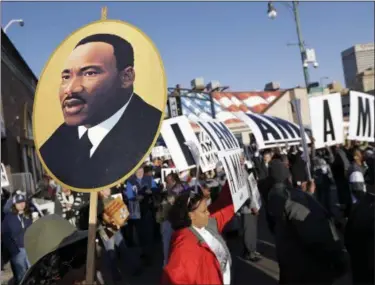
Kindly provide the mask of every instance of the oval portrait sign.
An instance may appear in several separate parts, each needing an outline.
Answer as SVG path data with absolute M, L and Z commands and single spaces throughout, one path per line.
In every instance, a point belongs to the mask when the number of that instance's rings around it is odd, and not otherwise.
M 161 58 L 154 44 L 142 31 L 127 23 L 115 20 L 101 20 L 90 24 L 74 32 L 55 50 L 44 69 L 36 91 L 33 116 L 34 139 L 41 162 L 49 174 L 61 184 L 70 189 L 83 192 L 96 191 L 113 186 L 133 174 L 150 152 L 159 134 L 167 98 L 166 78 Z

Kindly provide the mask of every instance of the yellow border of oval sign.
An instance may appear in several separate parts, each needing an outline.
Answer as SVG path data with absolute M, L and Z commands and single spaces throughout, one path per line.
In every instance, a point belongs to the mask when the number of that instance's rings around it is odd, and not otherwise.
M 86 192 L 99 191 L 103 189 L 112 187 L 124 181 L 128 178 L 140 167 L 147 155 L 149 155 L 160 133 L 161 125 L 165 115 L 165 108 L 167 100 L 167 81 L 162 60 L 156 46 L 146 34 L 136 27 L 128 23 L 118 20 L 100 20 L 91 23 L 77 30 L 68 36 L 57 48 L 50 57 L 43 70 L 42 75 L 38 83 L 34 100 L 33 113 L 33 128 L 34 140 L 37 154 L 46 172 L 61 185 L 70 189 L 81 192 Z M 122 37 L 131 43 L 134 49 L 136 77 L 134 88 L 135 92 L 147 103 L 161 111 L 161 115 L 158 129 L 152 143 L 142 158 L 132 170 L 124 175 L 122 178 L 108 185 L 99 188 L 87 189 L 74 188 L 59 180 L 48 168 L 44 162 L 39 150 L 40 147 L 64 121 L 58 97 L 58 93 L 61 77 L 61 69 L 66 59 L 77 43 L 83 38 L 96 33 L 110 33 Z M 38 104 L 41 99 L 42 104 Z

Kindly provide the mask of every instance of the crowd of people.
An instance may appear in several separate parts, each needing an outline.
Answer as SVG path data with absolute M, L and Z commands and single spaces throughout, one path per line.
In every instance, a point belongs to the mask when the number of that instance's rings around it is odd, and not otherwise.
M 308 155 L 297 146 L 258 150 L 255 142 L 246 148 L 242 162 L 243 171 L 256 178 L 261 200 L 259 205 L 252 194 L 237 214 L 241 216 L 241 239 L 243 246 L 243 258 L 254 263 L 259 262 L 263 257 L 257 250 L 258 219 L 260 211 L 264 211 L 268 228 L 274 237 L 278 263 L 280 271 L 279 284 L 329 284 L 351 271 L 353 284 L 374 284 L 374 145 L 361 146 L 357 143 L 315 150 L 312 138 Z M 162 181 L 162 168 L 174 168 L 172 159 L 155 158 L 139 167 L 135 174 L 122 184 L 99 192 L 97 236 L 96 250 L 97 284 L 122 284 L 124 276 L 121 264 L 126 263 L 130 274 L 136 276 L 143 273 L 146 266 L 155 265 L 155 247 L 160 241 L 163 253 L 162 277 L 154 283 L 171 284 L 230 284 L 233 279 L 231 253 L 222 232 L 235 215 L 233 203 L 223 167 L 220 163 L 211 172 L 203 173 L 196 168 L 180 173 L 170 173 Z M 39 185 L 38 195 L 55 203 L 55 214 L 43 215 L 25 194 L 19 191 L 11 193 L 2 188 L 2 266 L 9 258 L 15 284 L 83 284 L 85 273 L 89 203 L 89 194 L 75 192 L 59 186 L 46 175 Z M 118 195 L 125 203 L 129 212 L 127 223 L 121 229 L 105 222 L 103 207 Z M 311 161 L 310 176 L 306 169 L 306 155 Z M 256 191 L 248 184 L 249 193 Z

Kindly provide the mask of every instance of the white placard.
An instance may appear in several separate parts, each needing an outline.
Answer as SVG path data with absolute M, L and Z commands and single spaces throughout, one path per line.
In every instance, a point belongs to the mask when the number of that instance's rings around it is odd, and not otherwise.
M 216 169 L 216 166 L 219 161 L 218 153 L 216 148 L 214 144 L 207 133 L 203 131 L 200 134 L 200 141 L 201 151 L 202 149 L 200 156 L 200 165 L 199 165 L 202 171 L 203 172 L 207 172 Z
M 3 163 L 1 163 L 1 187 L 6 187 L 10 186 L 9 180 L 6 172 L 6 169 Z
M 214 147 L 217 151 L 218 157 L 224 168 L 229 185 L 235 210 L 238 211 L 249 197 L 249 192 L 247 182 L 247 175 L 241 163 L 241 156 L 243 155 L 243 151 L 240 147 L 239 143 L 237 139 L 224 123 L 214 120 L 206 120 L 208 121 L 199 120 L 197 122 L 213 143 Z
M 164 156 L 165 154 L 165 147 L 161 146 L 157 146 L 152 149 L 152 158 L 160 158 Z
M 251 196 L 251 200 L 252 202 L 255 206 L 258 211 L 259 211 L 262 205 L 262 202 L 256 179 L 255 178 L 252 172 L 248 177 L 248 181 L 250 186 Z
M 338 144 L 342 144 L 344 141 L 343 118 L 342 106 L 340 93 L 331 94 L 311 97 L 310 96 L 309 101 L 311 125 L 313 136 L 315 140 L 315 148 L 317 149 Z
M 196 166 L 196 162 L 187 145 L 186 146 L 186 142 L 191 141 L 200 148 L 199 142 L 195 134 L 187 117 L 183 116 L 179 116 L 168 120 L 164 120 L 162 125 L 161 132 L 162 136 L 169 151 L 173 161 L 176 167 L 180 171 L 188 170 Z
M 247 180 L 247 174 L 242 165 L 241 164 L 242 149 L 234 149 L 236 150 L 222 151 L 219 154 L 219 158 L 222 163 L 226 173 L 226 175 L 230 189 L 235 211 L 236 212 L 241 208 L 244 203 L 250 196 Z
M 371 142 L 375 142 L 375 106 L 375 102 L 374 95 L 371 95 L 359 92 L 354 91 L 350 91 L 350 111 L 349 130 L 349 134 L 348 138 L 352 140 Z
M 178 110 L 177 101 L 176 97 L 169 97 L 169 103 L 170 113 L 170 117 L 177 117 L 178 115 Z
M 276 147 L 281 146 L 287 144 L 290 146 L 300 144 L 301 142 L 299 127 L 297 124 L 292 123 L 280 118 L 273 117 L 268 115 L 251 113 L 247 113 L 240 111 L 238 112 L 233 112 L 234 115 L 245 123 L 250 128 L 254 135 L 256 139 L 259 149 L 263 149 Z M 311 142 L 308 136 L 305 132 L 305 136 L 307 143 Z

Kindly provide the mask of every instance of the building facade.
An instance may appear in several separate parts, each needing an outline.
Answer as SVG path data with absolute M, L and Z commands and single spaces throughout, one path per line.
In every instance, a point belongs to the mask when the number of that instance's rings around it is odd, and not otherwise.
M 11 174 L 20 173 L 31 173 L 34 184 L 41 178 L 43 172 L 41 164 L 35 152 L 35 148 L 33 139 L 32 118 L 33 101 L 36 87 L 38 80 L 10 40 L 2 29 L 1 34 L 2 39 L 1 44 L 1 66 L 2 70 L 1 75 L 1 119 L 2 123 L 1 142 L 1 161 Z
M 355 90 L 358 91 L 370 94 L 375 95 L 375 89 L 374 85 L 375 81 L 374 68 L 370 68 L 358 74 L 357 75 L 357 86 Z
M 374 43 L 370 43 L 366 44 L 358 44 L 346 50 L 341 53 L 344 74 L 345 82 L 347 88 L 355 90 L 357 86 L 357 74 L 358 74 L 370 68 L 374 68 Z

